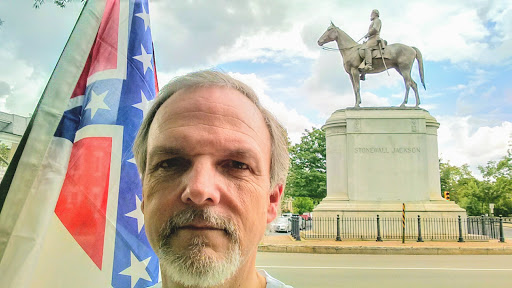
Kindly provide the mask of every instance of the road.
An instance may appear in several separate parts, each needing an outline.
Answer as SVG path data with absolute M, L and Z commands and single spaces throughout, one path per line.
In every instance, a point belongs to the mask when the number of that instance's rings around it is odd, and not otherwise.
M 511 224 L 508 225 L 503 227 L 504 229 L 504 237 L 507 238 L 511 238 L 512 241 L 512 226 L 509 225 Z
M 265 253 L 259 252 L 256 263 L 259 269 L 264 269 L 276 278 L 296 288 L 307 287 L 405 287 L 424 288 L 462 287 L 466 288 L 477 287 L 512 287 L 512 255 L 368 255 L 301 254 L 289 253 Z

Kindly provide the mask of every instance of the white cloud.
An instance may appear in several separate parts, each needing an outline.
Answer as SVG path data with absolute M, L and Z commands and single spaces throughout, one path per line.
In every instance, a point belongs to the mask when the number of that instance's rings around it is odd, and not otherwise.
M 296 24 L 288 30 L 278 31 L 260 31 L 252 35 L 243 35 L 237 39 L 233 46 L 225 47 L 221 47 L 213 58 L 215 58 L 215 62 L 219 62 L 223 63 L 241 60 L 251 60 L 257 62 L 263 62 L 267 59 L 272 59 L 272 61 L 279 62 L 285 58 L 288 59 L 296 57 L 316 58 L 318 53 L 313 52 L 306 47 L 300 36 L 303 24 Z
M 34 68 L 24 60 L 17 58 L 14 54 L 7 50 L 0 48 L 0 61 L 3 67 L 9 67 L 9 69 L 0 69 L 0 78 L 4 84 L 9 86 L 9 91 L 1 97 L 4 99 L 0 103 L 0 109 L 9 112 L 26 116 L 30 113 L 32 113 L 41 95 L 47 80 L 48 76 L 38 74 Z
M 439 154 L 445 160 L 449 160 L 452 165 L 459 166 L 465 164 L 469 164 L 474 172 L 478 175 L 476 167 L 479 165 L 484 165 L 491 160 L 496 160 L 506 155 L 508 144 L 512 136 L 512 122 L 505 121 L 496 126 L 482 126 L 478 125 L 480 121 L 470 116 L 461 117 L 451 116 L 437 116 L 437 120 L 441 123 L 438 132 Z
M 1 18 L 4 22 L 0 30 L 0 77 L 0 81 L 7 83 L 10 88 L 9 92 L 0 102 L 0 109 L 8 112 L 26 116 L 33 111 L 55 65 L 68 38 L 82 6 L 81 2 L 73 2 L 68 4 L 66 9 L 62 9 L 53 4 L 49 3 L 36 10 L 32 6 L 34 1 L 0 1 Z
M 265 81 L 254 74 L 229 73 L 229 75 L 249 85 L 257 94 L 263 106 L 276 116 L 279 121 L 284 125 L 288 132 L 290 138 L 293 143 L 300 142 L 300 138 L 305 129 L 311 129 L 312 126 L 318 127 L 319 125 L 314 124 L 306 117 L 300 114 L 294 109 L 289 108 L 283 103 L 270 98 L 265 91 L 269 89 L 269 87 Z
M 282 17 L 287 5 L 285 1 L 255 2 L 237 1 L 153 1 L 150 5 L 152 29 L 156 53 L 164 53 L 158 57 L 164 62 L 159 66 L 165 70 L 174 70 L 178 67 L 202 65 L 213 66 L 230 57 L 221 52 L 235 51 L 239 52 L 237 59 L 249 57 L 243 50 L 250 51 L 252 47 L 241 47 L 242 51 L 238 51 L 237 46 L 246 43 L 252 43 L 254 52 L 261 53 L 261 46 L 271 49 L 270 43 L 262 43 L 258 45 L 253 45 L 257 42 L 251 40 L 254 35 L 271 32 L 277 34 L 281 31 L 286 31 L 289 27 Z
M 367 32 L 370 10 L 383 5 L 378 1 L 368 1 L 354 5 L 347 2 L 329 1 L 316 2 L 310 1 L 299 1 L 287 2 L 282 0 L 250 2 L 214 1 L 203 2 L 193 1 L 155 1 L 151 2 L 152 30 L 157 53 L 166 53 L 158 57 L 164 62 L 161 66 L 164 70 L 173 70 L 177 67 L 203 65 L 214 66 L 219 63 L 242 60 L 264 61 L 269 58 L 277 62 L 280 58 L 299 56 L 313 58 L 324 52 L 316 45 L 316 41 L 326 28 L 331 20 L 356 40 Z M 471 6 L 465 1 L 450 1 L 436 0 L 428 3 L 415 1 L 389 1 L 380 10 L 383 23 L 382 36 L 391 43 L 399 42 L 420 48 L 426 60 L 449 60 L 453 62 L 468 61 L 496 63 L 510 57 L 511 39 L 510 16 L 512 9 L 501 3 L 478 1 L 472 1 Z

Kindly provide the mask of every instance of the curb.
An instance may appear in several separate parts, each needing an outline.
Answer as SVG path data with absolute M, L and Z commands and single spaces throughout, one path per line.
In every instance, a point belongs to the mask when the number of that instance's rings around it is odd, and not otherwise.
M 258 247 L 259 252 L 293 253 L 327 254 L 357 254 L 380 255 L 512 255 L 512 248 L 507 247 L 499 248 L 487 248 L 483 247 L 479 248 L 471 247 L 382 247 L 350 246 L 321 246 L 289 245 L 267 244 L 260 244 Z

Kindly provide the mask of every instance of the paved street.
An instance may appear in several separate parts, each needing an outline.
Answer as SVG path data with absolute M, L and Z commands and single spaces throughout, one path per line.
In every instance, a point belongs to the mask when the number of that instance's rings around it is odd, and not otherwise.
M 438 255 L 434 256 L 426 255 L 352 255 L 318 254 L 270 253 L 259 252 L 256 265 L 270 273 L 271 275 L 296 288 L 309 287 L 402 287 L 426 288 L 461 287 L 467 288 L 476 287 L 512 287 L 512 255 Z
M 511 227 L 509 223 L 508 225 L 504 227 L 504 237 L 506 238 L 510 238 L 512 241 L 512 225 Z

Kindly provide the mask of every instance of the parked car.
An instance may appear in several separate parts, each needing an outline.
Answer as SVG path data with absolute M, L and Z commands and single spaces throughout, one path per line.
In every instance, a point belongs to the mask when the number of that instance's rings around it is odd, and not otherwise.
M 291 222 L 289 221 L 289 217 L 283 217 L 283 216 L 276 219 L 272 224 L 272 230 L 276 232 L 287 232 L 287 233 L 291 231 Z

